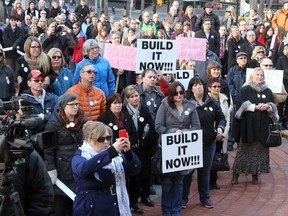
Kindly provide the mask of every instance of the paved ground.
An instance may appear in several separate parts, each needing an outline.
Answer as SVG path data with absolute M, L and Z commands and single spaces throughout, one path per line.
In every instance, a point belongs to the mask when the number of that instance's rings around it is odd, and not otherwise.
M 239 184 L 232 186 L 230 183 L 232 176 L 231 171 L 220 173 L 218 182 L 221 187 L 221 190 L 211 190 L 211 199 L 216 203 L 216 207 L 213 209 L 207 209 L 200 205 L 197 190 L 197 182 L 193 180 L 190 195 L 190 199 L 188 203 L 187 208 L 183 210 L 181 215 L 186 216 L 232 216 L 236 215 L 245 216 L 284 216 L 288 215 L 288 159 L 287 155 L 288 151 L 288 141 L 283 138 L 283 145 L 279 147 L 270 149 L 270 157 L 271 173 L 261 175 L 261 181 L 259 185 L 253 185 L 251 182 L 253 177 L 240 175 L 239 180 Z M 157 195 L 153 197 L 155 200 L 155 207 L 152 208 L 141 205 L 146 215 L 153 216 L 161 216 L 161 200 L 160 196 L 161 190 L 161 186 L 156 186 L 157 190 Z M 229 152 L 229 160 L 231 167 L 235 157 L 236 150 Z

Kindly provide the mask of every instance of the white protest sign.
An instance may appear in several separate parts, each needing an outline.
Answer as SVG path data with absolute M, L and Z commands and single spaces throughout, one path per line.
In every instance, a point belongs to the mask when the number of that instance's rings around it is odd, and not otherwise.
M 281 93 L 283 81 L 283 70 L 264 70 L 265 81 L 273 93 Z M 248 83 L 249 79 L 251 74 L 254 69 L 255 68 L 247 68 L 246 73 L 246 83 Z
M 188 87 L 189 82 L 194 76 L 194 71 L 192 70 L 176 70 L 176 72 L 177 73 L 173 74 L 176 82 L 177 81 L 178 81 L 183 84 L 184 88 L 187 89 Z
M 137 42 L 136 65 L 136 73 L 143 73 L 141 72 L 147 69 L 153 69 L 157 71 L 159 70 L 160 71 L 164 73 L 170 73 L 176 70 L 176 41 L 174 40 L 168 40 L 138 39 Z
M 182 133 L 178 133 L 164 134 L 161 136 L 162 142 L 162 169 L 163 173 L 167 173 L 176 171 L 180 171 L 203 167 L 203 143 L 202 130 L 196 130 L 194 131 L 186 131 Z

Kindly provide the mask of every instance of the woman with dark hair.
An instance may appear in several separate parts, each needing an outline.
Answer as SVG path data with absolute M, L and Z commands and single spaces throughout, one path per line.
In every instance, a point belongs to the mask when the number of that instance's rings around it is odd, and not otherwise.
M 265 27 L 263 23 L 259 23 L 261 24 L 258 24 L 255 30 L 256 36 L 256 41 L 258 39 L 261 34 L 263 34 L 263 33 L 265 29 Z
M 198 116 L 196 110 L 196 106 L 192 102 L 185 99 L 185 88 L 178 80 L 169 86 L 169 93 L 168 97 L 164 98 L 160 106 L 156 116 L 155 123 L 155 127 L 156 131 L 159 135 L 173 133 L 183 133 L 184 131 L 188 131 L 200 129 L 200 124 Z M 183 181 L 184 175 L 181 174 L 181 172 L 171 172 L 163 175 L 162 182 L 162 189 L 161 206 L 163 215 L 181 215 L 183 189 Z
M 260 44 L 261 43 L 265 45 L 266 52 L 265 55 L 269 57 L 270 57 L 269 54 L 270 49 L 272 41 L 272 36 L 273 38 L 274 31 L 272 27 L 273 26 L 266 26 L 262 34 L 260 35 L 259 36 L 257 40 Z M 272 57 L 272 52 L 271 55 Z
M 130 28 L 126 31 L 128 31 L 128 35 L 123 41 L 123 45 L 126 46 L 137 47 L 137 43 L 136 30 L 134 28 Z
M 79 103 L 78 99 L 75 95 L 71 93 L 67 93 L 62 95 L 58 100 L 60 108 L 52 114 L 45 128 L 46 131 L 53 131 L 56 138 L 56 142 L 54 147 L 50 146 L 44 149 L 44 155 L 46 167 L 53 184 L 55 184 L 57 178 L 64 182 L 71 190 L 75 191 L 75 185 L 72 172 L 71 165 L 72 158 L 76 151 L 78 147 L 82 145 L 83 135 L 82 128 L 84 124 L 87 120 L 84 113 L 79 108 Z M 55 185 L 54 189 L 55 193 L 54 200 L 55 216 L 72 215 L 73 201 L 57 187 Z
M 103 27 L 99 29 L 97 37 L 94 39 L 96 40 L 98 44 L 100 49 L 99 51 L 101 56 L 103 56 L 105 47 L 105 43 L 108 42 L 109 42 L 108 33 L 107 29 L 104 27 Z
M 198 189 L 201 204 L 208 208 L 214 208 L 215 204 L 211 201 L 209 192 L 210 186 L 210 172 L 212 163 L 216 148 L 216 138 L 224 133 L 224 131 L 226 124 L 225 117 L 222 111 L 220 105 L 216 101 L 209 97 L 205 88 L 204 87 L 204 83 L 199 77 L 195 77 L 190 80 L 188 86 L 187 95 L 187 99 L 192 101 L 196 105 L 202 131 L 203 131 L 203 167 L 197 169 Z M 192 173 L 185 176 L 184 180 L 183 189 L 183 208 L 186 208 L 192 180 Z
M 90 15 L 87 15 L 85 18 L 84 22 L 82 23 L 81 28 L 84 34 L 86 35 L 87 29 L 88 27 L 92 25 L 92 21 Z
M 119 130 L 124 129 L 126 129 L 129 136 L 129 139 L 131 143 L 131 147 L 132 147 L 137 144 L 138 139 L 136 130 L 132 120 L 131 116 L 122 110 L 122 102 L 120 94 L 116 93 L 111 93 L 106 99 L 106 110 L 103 114 L 98 117 L 98 121 L 102 122 L 111 128 L 113 132 L 113 141 L 114 143 L 118 137 L 119 139 Z
M 138 157 L 142 164 L 140 173 L 138 175 L 131 177 L 128 185 L 130 193 L 130 205 L 134 212 L 139 214 L 143 214 L 143 210 L 138 206 L 137 202 L 140 196 L 142 203 L 151 207 L 155 205 L 152 200 L 149 205 L 148 204 L 147 200 L 150 201 L 150 182 L 151 178 L 150 165 L 150 156 L 149 152 L 151 152 L 151 140 L 155 139 L 156 131 L 155 133 L 154 122 L 150 114 L 149 109 L 145 106 L 140 106 L 140 96 L 137 87 L 134 85 L 128 85 L 124 90 L 124 103 L 123 110 L 131 116 L 138 135 L 138 140 L 137 144 L 133 147 L 133 151 Z

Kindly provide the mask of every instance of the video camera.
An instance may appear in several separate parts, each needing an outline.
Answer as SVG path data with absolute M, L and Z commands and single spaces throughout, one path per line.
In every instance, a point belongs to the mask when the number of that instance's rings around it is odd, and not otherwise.
M 0 116 L 1 123 L 0 127 L 0 186 L 9 183 L 12 179 L 10 175 L 5 175 L 5 171 L 9 170 L 9 174 L 12 168 L 20 164 L 25 163 L 25 160 L 34 149 L 41 154 L 44 148 L 50 147 L 55 145 L 55 136 L 54 132 L 47 132 L 45 131 L 40 133 L 34 134 L 31 133 L 32 130 L 36 130 L 43 127 L 43 123 L 41 118 L 33 114 L 33 106 L 29 102 L 22 100 L 15 100 L 4 102 L 0 99 L 0 114 L 7 114 Z M 19 109 L 19 104 L 20 102 L 22 113 L 24 114 L 21 120 L 16 120 L 16 115 Z

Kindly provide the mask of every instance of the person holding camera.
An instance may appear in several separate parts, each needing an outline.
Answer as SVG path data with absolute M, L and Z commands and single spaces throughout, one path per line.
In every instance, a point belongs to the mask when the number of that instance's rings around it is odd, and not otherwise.
M 135 175 L 141 170 L 141 164 L 137 156 L 133 153 L 129 139 L 124 137 L 118 139 L 111 145 L 112 129 L 100 122 L 89 121 L 83 125 L 83 131 L 85 139 L 82 146 L 77 151 L 75 155 L 72 159 L 72 169 L 76 185 L 76 190 L 77 194 L 75 198 L 73 209 L 73 216 L 83 215 L 88 216 L 98 215 L 121 216 L 119 215 L 131 216 L 131 213 L 129 205 L 129 199 L 126 187 L 126 177 Z
M 64 56 L 65 55 L 68 48 L 73 46 L 77 44 L 78 42 L 77 36 L 73 33 L 73 31 L 66 26 L 64 25 L 57 25 L 57 23 L 54 19 L 50 19 L 47 21 L 47 25 L 46 32 L 41 34 L 39 37 L 39 39 L 42 45 L 44 53 L 48 53 L 51 48 L 58 48 L 63 51 Z

